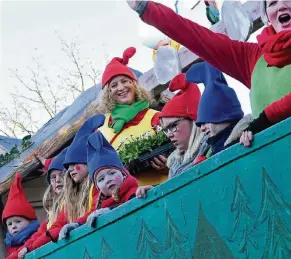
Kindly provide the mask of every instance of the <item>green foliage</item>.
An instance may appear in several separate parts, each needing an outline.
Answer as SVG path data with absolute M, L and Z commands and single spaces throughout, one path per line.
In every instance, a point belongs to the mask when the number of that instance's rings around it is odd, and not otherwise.
M 19 157 L 21 153 L 22 152 L 28 148 L 32 145 L 32 142 L 30 141 L 31 137 L 31 135 L 27 135 L 29 136 L 25 136 L 22 140 L 21 150 L 20 152 L 16 144 L 9 152 L 5 153 L 5 155 L 0 155 L 0 167 L 1 167 L 6 164 Z
M 128 165 L 132 160 L 136 159 L 141 155 L 148 152 L 152 152 L 152 150 L 160 146 L 169 141 L 165 134 L 161 131 L 154 135 L 150 135 L 150 133 L 147 133 L 139 137 L 135 138 L 131 137 L 127 139 L 127 141 L 121 144 L 118 149 L 119 155 L 124 165 Z

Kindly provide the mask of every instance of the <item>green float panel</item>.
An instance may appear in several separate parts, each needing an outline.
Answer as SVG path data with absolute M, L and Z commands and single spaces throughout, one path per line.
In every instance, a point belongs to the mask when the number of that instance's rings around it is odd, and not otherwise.
M 256 136 L 251 149 L 236 145 L 196 166 L 181 175 L 166 182 L 148 192 L 147 198 L 143 200 L 134 199 L 98 219 L 96 228 L 90 228 L 85 225 L 71 232 L 70 238 L 56 243 L 50 243 L 28 254 L 25 258 L 67 259 L 154 258 L 186 258 L 209 259 L 248 258 L 291 258 L 291 118 L 278 124 Z

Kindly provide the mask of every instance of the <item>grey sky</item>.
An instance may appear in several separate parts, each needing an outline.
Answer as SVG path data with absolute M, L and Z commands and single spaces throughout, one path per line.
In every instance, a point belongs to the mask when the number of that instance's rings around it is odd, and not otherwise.
M 142 45 L 140 29 L 148 27 L 139 20 L 136 13 L 129 9 L 125 1 L 117 0 L 113 1 L 1 1 L 1 71 L 0 102 L 6 104 L 9 108 L 9 94 L 14 86 L 18 86 L 18 90 L 22 91 L 20 85 L 11 77 L 10 68 L 17 69 L 25 76 L 27 72 L 26 67 L 32 65 L 32 57 L 39 55 L 44 68 L 52 78 L 58 74 L 60 66 L 67 67 L 71 65 L 60 49 L 60 44 L 55 32 L 59 33 L 62 38 L 69 41 L 77 35 L 81 43 L 80 50 L 82 57 L 90 57 L 98 68 L 104 69 L 104 55 L 102 45 L 103 43 L 110 58 L 121 55 L 124 49 L 134 45 L 137 49 L 137 54 L 131 59 L 130 66 L 143 72 L 149 70 L 152 66 L 152 51 Z M 186 7 L 197 1 L 181 0 L 181 14 L 205 26 L 210 27 L 205 15 L 205 8 L 203 4 L 199 4 L 195 11 L 190 11 Z M 234 80 L 229 80 L 230 85 L 235 88 L 246 112 L 250 112 L 248 96 L 248 89 Z M 173 5 L 174 0 L 166 0 L 168 4 Z M 148 26 L 149 34 L 153 33 Z

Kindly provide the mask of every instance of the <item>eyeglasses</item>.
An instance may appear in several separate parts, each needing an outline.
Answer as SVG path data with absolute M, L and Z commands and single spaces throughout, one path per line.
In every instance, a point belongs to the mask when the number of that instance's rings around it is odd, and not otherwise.
M 167 127 L 163 128 L 162 129 L 163 133 L 166 135 L 170 134 L 168 133 L 173 133 L 177 132 L 179 123 L 182 121 L 188 119 L 186 118 L 181 118 L 169 124 Z

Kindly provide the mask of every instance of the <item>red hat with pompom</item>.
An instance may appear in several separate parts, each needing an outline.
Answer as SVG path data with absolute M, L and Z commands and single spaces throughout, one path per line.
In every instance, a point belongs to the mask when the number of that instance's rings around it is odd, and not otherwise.
M 122 58 L 117 57 L 113 58 L 110 62 L 106 67 L 104 73 L 103 71 L 102 80 L 102 89 L 104 88 L 107 83 L 109 83 L 112 78 L 119 75 L 124 75 L 134 80 L 137 80 L 136 77 L 132 71 L 126 66 L 128 63 L 130 58 L 136 53 L 136 49 L 133 47 L 129 47 L 124 51 L 123 56 Z
M 16 176 L 12 185 L 9 192 L 8 199 L 2 214 L 2 219 L 3 223 L 10 217 L 15 216 L 19 216 L 24 217 L 28 219 L 36 220 L 37 218 L 34 210 L 32 206 L 28 201 L 27 199 L 21 183 L 21 174 L 16 172 Z
M 197 84 L 188 82 L 186 80 L 186 75 L 183 73 L 178 75 L 172 79 L 169 85 L 169 90 L 172 92 L 180 90 L 173 98 L 166 103 L 159 115 L 160 118 L 165 117 L 187 117 L 195 121 L 197 118 L 197 112 L 201 94 Z

